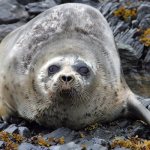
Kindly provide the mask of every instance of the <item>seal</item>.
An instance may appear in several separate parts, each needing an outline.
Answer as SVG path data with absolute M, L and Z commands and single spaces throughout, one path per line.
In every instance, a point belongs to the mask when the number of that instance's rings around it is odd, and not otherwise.
M 2 42 L 0 46 L 0 114 L 5 121 L 10 116 L 18 115 L 19 116 L 46 126 L 55 128 L 63 126 L 75 129 L 79 129 L 96 122 L 106 122 L 114 120 L 121 116 L 125 116 L 132 113 L 134 115 L 150 124 L 150 112 L 141 102 L 137 100 L 137 96 L 130 90 L 125 81 L 122 74 L 119 57 L 112 32 L 107 22 L 100 12 L 93 7 L 81 4 L 65 4 L 54 7 L 44 12 L 23 26 L 9 34 Z

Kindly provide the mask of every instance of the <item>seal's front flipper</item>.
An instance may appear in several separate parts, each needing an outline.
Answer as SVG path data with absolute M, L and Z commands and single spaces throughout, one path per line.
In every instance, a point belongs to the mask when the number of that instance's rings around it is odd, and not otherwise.
M 137 99 L 135 95 L 130 95 L 132 96 L 129 96 L 127 104 L 128 112 L 133 114 L 134 115 L 138 118 L 143 120 L 144 121 L 149 125 L 150 125 L 150 111 Z
M 5 122 L 9 122 L 10 116 L 10 112 L 9 114 L 8 108 L 5 107 L 1 101 L 0 102 L 0 118 Z

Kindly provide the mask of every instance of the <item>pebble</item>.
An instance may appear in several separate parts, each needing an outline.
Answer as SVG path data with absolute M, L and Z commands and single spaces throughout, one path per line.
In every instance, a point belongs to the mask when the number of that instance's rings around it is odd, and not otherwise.
M 34 146 L 33 144 L 27 143 L 22 143 L 18 148 L 18 150 L 50 150 L 48 148 L 44 148 L 43 146 L 43 148 L 39 146 Z
M 5 142 L 4 141 L 0 141 L 0 149 L 3 149 L 5 145 Z
M 26 127 L 18 127 L 18 131 L 21 136 L 26 137 L 30 137 L 30 130 Z
M 63 128 L 57 128 L 59 129 L 55 130 L 52 132 L 48 134 L 44 135 L 44 138 L 62 138 L 63 137 L 65 141 L 65 142 L 69 143 L 68 142 L 72 141 L 78 137 L 79 137 L 79 134 L 76 132 L 70 129 L 62 127 Z
M 8 123 L 6 122 L 2 123 L 0 123 L 0 131 L 6 129 L 8 127 Z
M 18 133 L 18 126 L 17 128 L 16 124 L 12 124 L 8 126 L 4 131 L 10 133 Z

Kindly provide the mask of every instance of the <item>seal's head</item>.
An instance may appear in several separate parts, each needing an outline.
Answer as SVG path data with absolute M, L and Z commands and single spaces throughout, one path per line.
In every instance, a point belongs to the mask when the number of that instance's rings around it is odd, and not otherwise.
M 92 86 L 94 78 L 94 73 L 92 67 L 82 58 L 75 55 L 65 55 L 63 56 L 58 56 L 51 59 L 39 69 L 39 72 L 36 77 L 36 83 L 37 83 L 36 87 L 40 87 L 39 88 L 42 93 L 43 94 L 48 97 L 54 97 L 51 101 L 55 100 L 56 98 L 64 101 L 64 100 L 68 99 L 71 101 L 77 100 L 80 97 L 87 91 L 89 91 L 88 89 Z

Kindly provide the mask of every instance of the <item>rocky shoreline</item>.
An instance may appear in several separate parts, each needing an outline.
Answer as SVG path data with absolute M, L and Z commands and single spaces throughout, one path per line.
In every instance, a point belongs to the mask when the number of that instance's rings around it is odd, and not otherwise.
M 17 120 L 17 121 L 13 118 L 12 124 L 4 123 L 0 123 L 0 149 L 13 150 L 51 150 L 108 150 L 112 149 L 117 150 L 123 150 L 136 149 L 143 150 L 144 148 L 147 150 L 149 149 L 150 139 L 150 129 L 147 125 L 140 121 L 134 121 L 123 119 L 118 120 L 108 124 L 99 124 L 97 123 L 81 130 L 77 131 L 62 127 L 55 130 L 51 129 L 45 128 L 34 123 L 24 122 L 26 121 Z
M 126 80 L 134 92 L 145 97 L 150 97 L 150 43 L 149 38 L 150 34 L 148 29 L 150 28 L 150 2 L 143 0 L 78 0 L 23 0 L 25 1 L 17 0 L 7 0 L 3 1 L 0 1 L 0 41 L 10 32 L 29 21 L 40 13 L 47 9 L 60 4 L 68 2 L 78 2 L 91 5 L 101 11 L 108 21 L 113 31 L 117 43 Z M 42 127 L 34 123 L 27 122 L 23 120 L 13 118 L 10 123 L 0 122 L 0 149 L 13 150 L 19 149 L 20 150 L 85 150 L 107 150 L 111 149 L 118 150 L 125 150 L 129 149 L 146 150 L 150 150 L 150 128 L 144 122 L 121 119 L 108 124 L 101 124 L 97 123 L 79 131 L 75 131 L 64 127 L 55 130 Z M 145 31 L 147 31 L 148 35 Z

